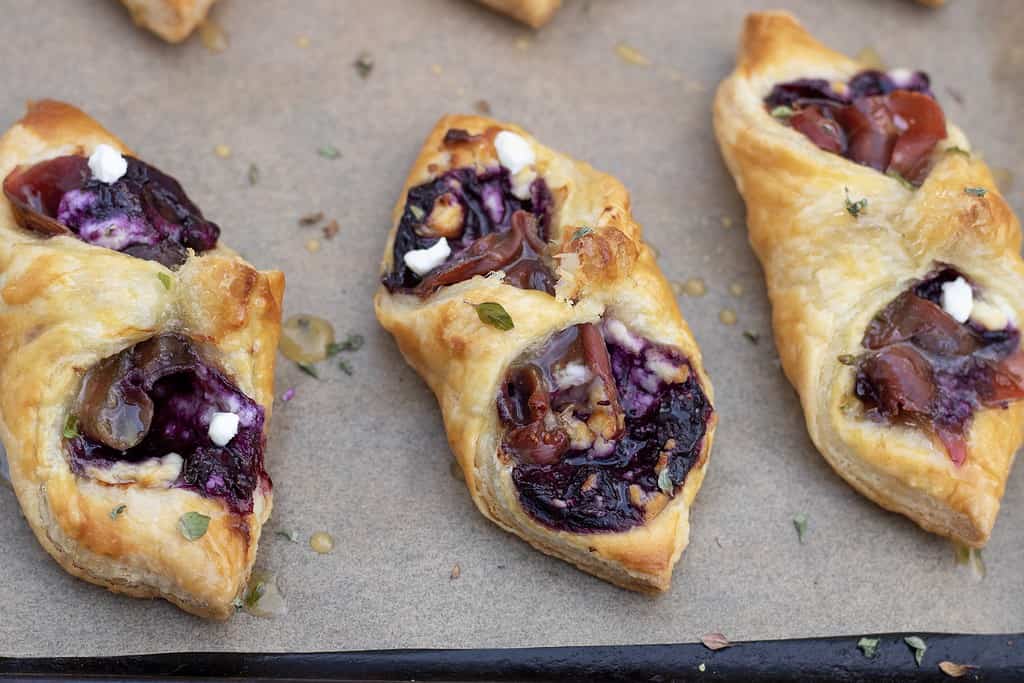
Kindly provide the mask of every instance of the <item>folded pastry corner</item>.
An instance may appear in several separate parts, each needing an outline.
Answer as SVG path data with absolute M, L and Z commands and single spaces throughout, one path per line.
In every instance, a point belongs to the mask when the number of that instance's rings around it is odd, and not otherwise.
M 482 4 L 511 17 L 535 29 L 539 29 L 550 21 L 561 5 L 561 0 L 477 0 Z
M 714 126 L 722 153 L 745 201 L 750 241 L 765 269 L 775 335 L 784 370 L 799 393 L 810 437 L 834 469 L 860 492 L 887 509 L 904 514 L 926 529 L 977 548 L 990 538 L 1014 455 L 1024 436 L 1024 362 L 1019 321 L 1024 313 L 1024 261 L 1020 259 L 1021 229 L 984 162 L 972 153 L 964 133 L 948 122 L 925 73 L 901 69 L 881 73 L 820 45 L 792 16 L 782 11 L 748 15 L 742 35 L 736 69 L 720 86 L 714 104 Z
M 260 272 L 217 243 L 219 228 L 204 218 L 174 179 L 131 155 L 124 145 L 81 111 L 57 101 L 32 102 L 26 115 L 0 138 L 0 170 L 5 198 L 0 204 L 0 431 L 18 501 L 39 542 L 69 573 L 111 590 L 138 597 L 163 597 L 195 615 L 227 619 L 253 565 L 262 526 L 272 510 L 272 485 L 264 467 L 264 451 L 273 395 L 273 369 L 284 284 L 281 272 Z
M 215 0 L 120 0 L 129 11 L 135 23 L 151 31 L 167 42 L 178 43 L 186 39 L 205 18 Z
M 542 551 L 625 588 L 650 592 L 668 589 L 673 568 L 688 542 L 690 507 L 704 477 L 716 422 L 711 389 L 696 343 L 681 316 L 674 297 L 630 213 L 628 193 L 616 179 L 543 146 L 521 128 L 476 116 L 447 116 L 436 125 L 413 166 L 397 206 L 382 265 L 382 284 L 374 298 L 378 320 L 393 334 L 404 357 L 426 381 L 439 401 L 451 446 L 476 505 L 485 516 Z

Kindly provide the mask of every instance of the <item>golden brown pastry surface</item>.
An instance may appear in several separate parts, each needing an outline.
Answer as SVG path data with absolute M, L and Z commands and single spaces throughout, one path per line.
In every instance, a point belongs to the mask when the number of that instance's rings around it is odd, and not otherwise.
M 512 479 L 512 464 L 498 454 L 503 432 L 495 404 L 510 363 L 561 330 L 607 317 L 621 321 L 633 332 L 652 341 L 675 347 L 689 360 L 706 397 L 713 402 L 711 384 L 702 367 L 700 351 L 681 316 L 673 294 L 630 212 L 629 194 L 616 179 L 544 146 L 519 127 L 476 116 L 445 116 L 435 126 L 413 166 L 394 211 L 394 223 L 385 248 L 382 273 L 391 271 L 394 242 L 409 190 L 456 168 L 474 167 L 480 170 L 497 166 L 494 138 L 500 131 L 512 131 L 527 140 L 537 156 L 534 166 L 519 173 L 534 173 L 545 180 L 555 200 L 548 242 L 558 277 L 555 295 L 514 287 L 502 281 L 501 272 L 477 277 L 442 288 L 426 298 L 381 287 L 374 298 L 378 320 L 395 338 L 405 359 L 426 380 L 441 406 L 448 439 L 474 501 L 485 516 L 537 548 L 622 587 L 648 592 L 668 589 L 673 568 L 688 542 L 690 507 L 705 475 L 717 415 L 710 416 L 697 463 L 664 508 L 651 514 L 646 522 L 623 532 L 576 533 L 548 528 L 525 512 Z M 471 303 L 499 302 L 514 320 L 514 328 L 505 332 L 482 323 Z M 479 138 L 468 144 L 446 145 L 443 140 L 450 129 L 461 129 Z M 576 231 L 586 225 L 592 232 L 581 235 Z
M 186 39 L 204 19 L 215 0 L 120 0 L 129 10 L 135 23 L 151 31 L 168 42 L 177 43 Z
M 162 597 L 200 616 L 223 619 L 233 613 L 232 601 L 241 593 L 253 564 L 262 525 L 270 514 L 272 502 L 269 481 L 256 488 L 252 514 L 234 514 L 221 501 L 181 488 L 105 482 L 72 473 L 61 437 L 86 371 L 100 360 L 164 332 L 189 336 L 209 361 L 263 408 L 269 423 L 273 392 L 273 370 L 284 284 L 281 272 L 259 272 L 224 246 L 191 257 L 177 270 L 86 243 L 71 236 L 44 237 L 17 226 L 8 200 L 0 200 L 0 435 L 7 453 L 12 481 L 25 517 L 43 546 L 69 573 L 116 592 L 141 597 Z M 0 138 L 0 178 L 20 164 L 30 164 L 65 154 L 89 153 L 102 142 L 128 153 L 123 144 L 82 111 L 57 101 L 40 101 L 29 104 L 28 113 Z M 178 529 L 179 518 L 192 510 L 211 517 L 208 532 L 196 541 L 188 541 Z
M 561 0 L 477 0 L 481 3 L 493 9 L 509 16 L 536 29 L 541 27 L 548 23 L 561 5 Z
M 968 454 L 963 466 L 956 466 L 941 445 L 918 427 L 868 419 L 853 391 L 854 369 L 838 361 L 839 356 L 864 352 L 861 342 L 869 321 L 900 294 L 941 264 L 948 264 L 970 278 L 990 302 L 1008 310 L 1019 321 L 1024 315 L 1024 263 L 1018 255 L 1022 241 L 1018 221 L 999 192 L 986 164 L 972 153 L 963 132 L 948 123 L 947 136 L 933 152 L 933 167 L 922 186 L 914 191 L 892 177 L 820 149 L 801 133 L 775 120 L 763 103 L 774 85 L 805 77 L 845 81 L 866 67 L 819 44 L 792 16 L 782 11 L 749 14 L 740 41 L 736 70 L 720 85 L 714 104 L 714 124 L 721 151 L 745 201 L 750 241 L 764 267 L 772 308 L 775 338 L 785 372 L 799 393 L 809 433 L 822 455 L 851 485 L 883 507 L 908 516 L 924 528 L 978 548 L 990 537 L 1015 452 L 1024 438 L 1024 402 L 1011 402 L 1006 409 L 978 409 L 967 434 Z M 853 216 L 845 207 L 846 197 L 868 200 L 863 215 Z M 964 191 L 967 187 L 986 188 L 982 196 Z

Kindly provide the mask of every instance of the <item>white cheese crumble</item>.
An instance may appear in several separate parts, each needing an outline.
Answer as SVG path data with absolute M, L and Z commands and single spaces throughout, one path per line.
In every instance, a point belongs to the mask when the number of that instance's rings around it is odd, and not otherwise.
M 562 389 L 579 386 L 587 382 L 591 377 L 590 371 L 583 364 L 576 362 L 570 362 L 560 369 L 555 375 L 556 389 Z
M 131 483 L 150 488 L 164 488 L 172 486 L 180 475 L 183 465 L 183 459 L 181 455 L 171 452 L 159 458 L 151 458 L 138 462 L 131 462 L 119 461 L 109 466 L 86 466 L 85 473 L 91 479 L 113 485 Z
M 446 238 L 442 237 L 432 247 L 406 252 L 403 258 L 405 264 L 416 274 L 421 277 L 445 262 L 451 253 L 451 251 Z
M 970 286 L 963 277 L 957 277 L 954 281 L 942 283 L 942 308 L 959 323 L 964 323 L 970 318 L 973 307 L 973 293 Z
M 643 349 L 644 345 L 642 340 L 638 337 L 632 334 L 621 321 L 614 319 L 607 319 L 604 327 L 607 337 L 633 353 L 638 353 Z
M 500 164 L 509 170 L 512 175 L 516 175 L 521 170 L 534 164 L 536 160 L 535 152 L 529 143 L 520 135 L 507 131 L 501 131 L 496 136 L 494 142 Z
M 88 160 L 88 165 L 94 178 L 106 184 L 112 184 L 124 176 L 127 170 L 127 162 L 121 154 L 112 146 L 105 144 L 99 144 Z
M 237 435 L 239 426 L 239 417 L 236 413 L 222 412 L 214 412 L 208 430 L 209 437 L 214 444 L 221 447 L 225 446 Z
M 971 315 L 971 319 L 985 328 L 989 330 L 1000 330 L 1006 328 L 1009 322 L 1009 318 L 1005 311 L 1001 308 L 985 301 L 981 300 L 975 300 Z

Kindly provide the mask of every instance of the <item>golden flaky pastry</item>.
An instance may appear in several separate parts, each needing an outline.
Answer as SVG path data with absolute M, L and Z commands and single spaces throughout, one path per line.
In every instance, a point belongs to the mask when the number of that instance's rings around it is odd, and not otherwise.
M 186 39 L 205 18 L 215 0 L 120 0 L 128 8 L 135 23 L 151 31 L 168 42 L 177 43 Z
M 750 241 L 766 272 L 776 343 L 786 375 L 799 392 L 809 434 L 826 460 L 851 485 L 883 507 L 904 514 L 928 530 L 978 548 L 990 537 L 1024 423 L 1021 383 L 1018 321 L 1024 317 L 1024 280 L 1019 223 L 1000 193 L 986 164 L 972 153 L 962 131 L 946 123 L 923 75 L 904 71 L 862 75 L 858 86 L 872 93 L 879 83 L 897 88 L 889 95 L 866 96 L 848 107 L 808 100 L 782 107 L 783 100 L 765 102 L 776 85 L 808 78 L 822 79 L 819 84 L 803 85 L 824 98 L 855 97 L 852 79 L 864 66 L 819 44 L 790 14 L 769 11 L 746 17 L 735 71 L 720 85 L 714 105 L 714 125 L 722 153 L 746 203 Z M 847 145 L 846 155 L 864 155 L 860 164 L 821 148 L 795 128 L 816 136 L 821 145 Z M 872 110 L 876 122 L 868 125 L 852 109 Z
M 271 485 L 262 465 L 265 431 L 271 410 L 274 361 L 284 283 L 281 272 L 258 272 L 236 254 L 220 245 L 170 265 L 90 244 L 70 232 L 51 236 L 23 227 L 20 211 L 9 195 L 0 204 L 0 437 L 6 450 L 12 482 L 23 512 L 41 544 L 69 573 L 113 591 L 139 597 L 162 597 L 199 616 L 227 619 L 250 574 L 262 526 L 271 511 Z M 20 196 L 14 168 L 82 169 L 81 160 L 105 144 L 127 155 L 129 149 L 86 114 L 60 101 L 31 102 L 26 115 L 0 138 L 0 172 L 5 192 Z M 172 215 L 180 187 L 154 169 L 128 157 L 127 178 L 149 177 L 142 204 Z M 226 448 L 217 448 L 203 426 L 214 410 L 242 416 Z M 142 444 L 119 452 L 92 438 L 97 428 L 107 438 L 128 438 L 146 410 L 152 412 Z M 176 440 L 182 447 L 135 463 L 131 458 Z M 84 189 L 66 193 L 62 201 L 95 196 L 96 177 Z M 23 183 L 38 192 L 38 175 Z M 119 193 L 139 187 L 117 183 Z M 157 377 L 162 383 L 138 386 Z
M 535 29 L 543 26 L 549 22 L 561 5 L 561 0 L 477 0 L 482 4 L 507 15 Z
M 440 403 L 450 444 L 475 503 L 485 516 L 539 549 L 624 588 L 649 592 L 668 589 L 674 566 L 688 542 L 690 507 L 704 477 L 716 422 L 710 385 L 696 344 L 630 210 L 629 194 L 617 180 L 541 145 L 521 128 L 477 116 L 446 116 L 433 129 L 412 169 L 395 210 L 382 267 L 385 282 L 374 297 L 378 321 L 394 335 L 406 360 L 425 379 Z

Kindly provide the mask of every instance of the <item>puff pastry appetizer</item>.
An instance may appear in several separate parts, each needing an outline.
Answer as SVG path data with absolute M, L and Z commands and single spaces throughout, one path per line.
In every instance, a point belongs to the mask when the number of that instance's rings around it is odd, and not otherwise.
M 865 71 L 860 64 L 820 45 L 786 12 L 750 14 L 743 29 L 736 71 L 718 88 L 713 119 L 721 150 L 747 205 L 750 239 L 766 273 L 777 345 L 786 374 L 799 393 L 811 438 L 834 469 L 858 490 L 885 508 L 907 515 L 925 529 L 980 548 L 990 536 L 1024 423 L 1024 365 L 1019 321 L 1024 313 L 1024 271 L 1019 224 L 982 161 L 972 154 L 963 132 L 947 122 L 923 73 Z
M 178 43 L 186 39 L 205 18 L 215 0 L 120 0 L 128 8 L 135 23 L 151 31 L 166 41 L 172 43 Z
M 118 592 L 140 597 L 162 597 L 199 616 L 227 618 L 249 575 L 262 527 L 271 510 L 271 482 L 264 468 L 265 435 L 271 409 L 274 356 L 278 337 L 283 278 L 280 272 L 259 272 L 217 242 L 218 227 L 206 220 L 173 179 L 132 155 L 122 143 L 81 111 L 57 101 L 32 102 L 26 115 L 0 138 L 0 170 L 6 199 L 0 203 L 0 436 L 7 453 L 12 482 L 25 516 L 43 547 L 71 574 Z
M 507 15 L 535 29 L 540 28 L 549 22 L 561 5 L 561 0 L 477 0 L 482 4 Z
M 518 127 L 475 116 L 447 116 L 435 126 L 412 169 L 396 208 L 382 264 L 383 282 L 374 299 L 378 320 L 394 335 L 405 358 L 427 382 L 440 403 L 450 443 L 476 505 L 486 517 L 543 551 L 624 588 L 645 591 L 665 590 L 689 536 L 688 511 L 703 479 L 716 423 L 711 386 L 692 335 L 680 315 L 674 296 L 631 216 L 628 193 L 617 180 L 543 146 Z

